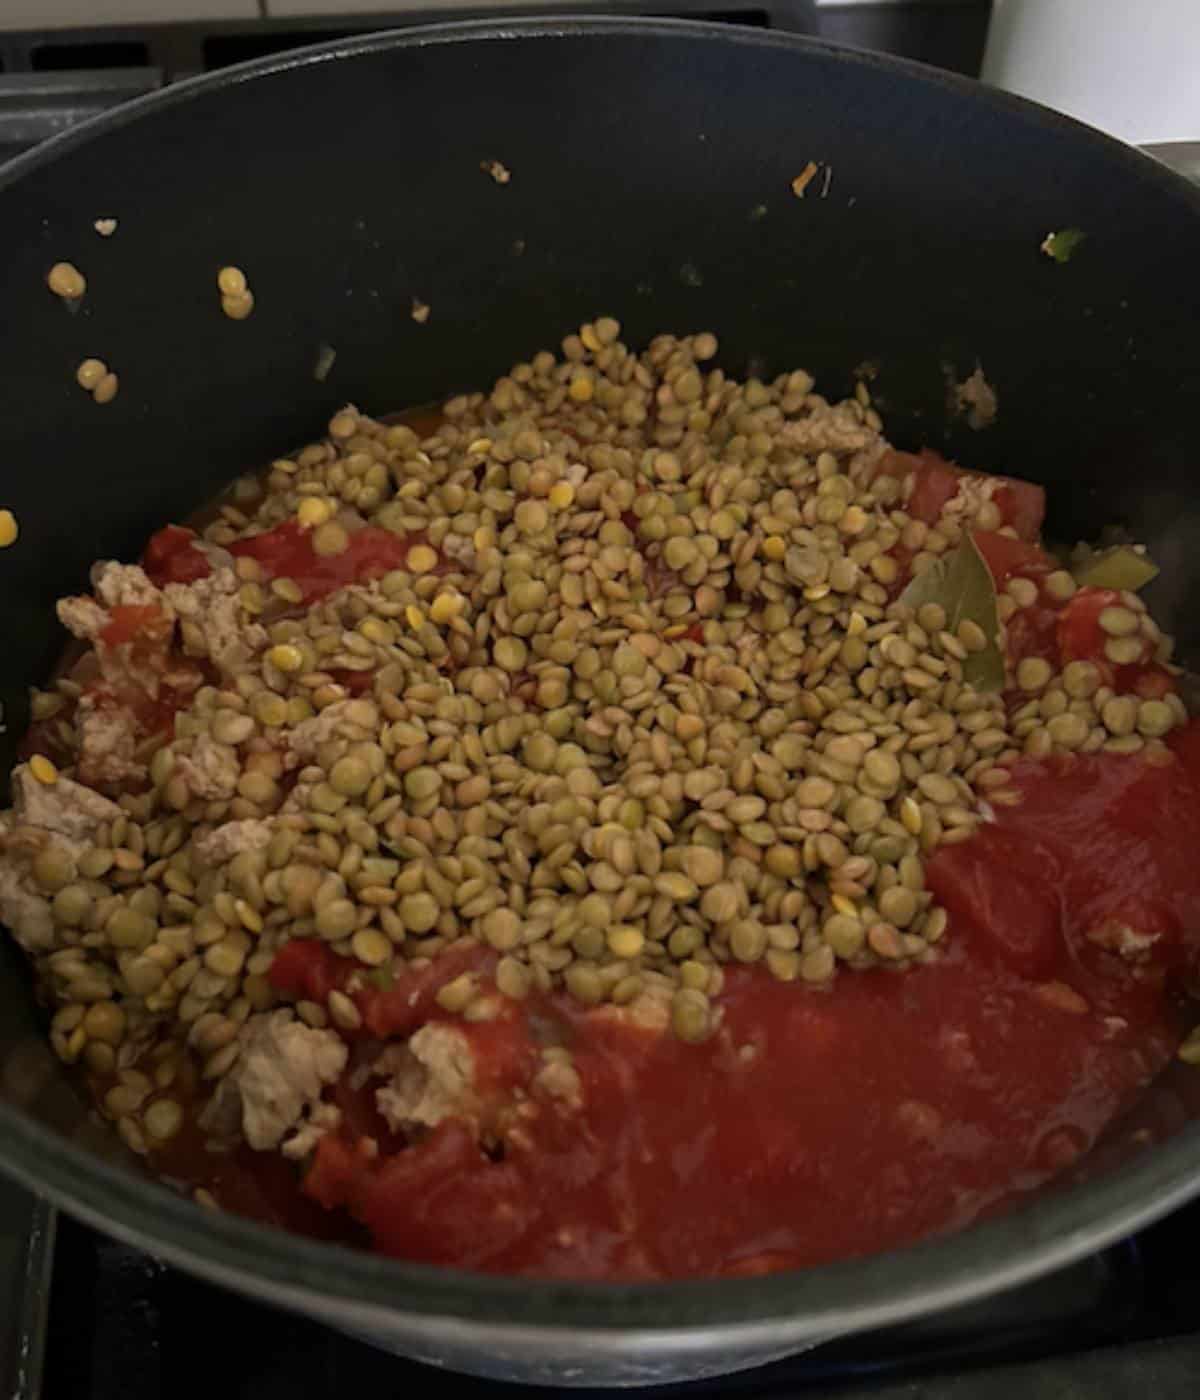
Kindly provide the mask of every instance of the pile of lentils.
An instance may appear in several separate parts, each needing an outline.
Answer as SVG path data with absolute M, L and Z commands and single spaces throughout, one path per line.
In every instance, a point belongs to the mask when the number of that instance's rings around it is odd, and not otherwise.
M 321 555 L 338 555 L 363 520 L 414 541 L 401 568 L 301 609 L 299 585 L 238 557 L 239 607 L 255 659 L 179 713 L 171 741 L 149 740 L 151 787 L 119 799 L 124 813 L 71 868 L 36 872 L 53 898 L 62 944 L 40 961 L 57 1003 L 53 1040 L 63 1058 L 127 1072 L 119 1088 L 146 1100 L 145 1055 L 163 1089 L 185 1050 L 213 1082 L 235 1065 L 241 1024 L 281 1002 L 267 975 L 277 950 L 290 939 L 320 939 L 361 966 L 348 988 L 296 1009 L 310 1026 L 358 1027 L 353 989 L 468 940 L 496 951 L 495 988 L 508 999 L 563 988 L 581 1003 L 625 1005 L 656 991 L 681 1039 L 699 1043 L 714 1031 L 725 967 L 758 964 L 780 981 L 824 987 L 844 969 L 916 966 L 936 956 L 948 919 L 925 887 L 924 861 L 939 845 L 967 840 L 991 807 L 1020 801 L 1007 766 L 1023 754 L 1142 750 L 1186 717 L 1180 702 L 1115 696 L 1089 662 L 1022 661 L 1002 694 L 979 694 L 963 680 L 963 660 L 990 643 L 973 621 L 950 630 L 941 605 L 903 606 L 897 552 L 919 573 L 957 545 L 964 530 L 1002 524 L 986 492 L 931 527 L 904 510 L 912 483 L 876 471 L 888 448 L 866 386 L 836 405 L 819 396 L 805 371 L 739 383 L 714 367 L 715 336 L 659 337 L 640 355 L 621 344 L 619 323 L 602 317 L 502 377 L 492 390 L 449 400 L 427 434 L 343 409 L 326 436 L 233 490 L 204 534 L 216 546 L 298 519 Z M 177 764 L 203 738 L 238 763 L 236 794 L 220 801 L 193 796 Z M 270 840 L 212 867 L 198 860 L 194 842 L 223 822 L 266 819 Z M 473 1020 L 496 1014 L 496 989 L 469 972 L 441 989 L 441 1005 Z M 1170 651 L 1133 594 L 1101 621 L 1115 639 L 1141 635 Z M 1039 583 L 1015 577 L 997 601 L 1001 623 L 1038 600 Z M 283 760 L 292 736 L 324 713 L 330 721 L 290 775 Z M 1060 602 L 1076 587 L 1068 571 L 1051 572 L 1039 585 Z M 203 651 L 204 632 L 185 618 L 184 647 Z M 50 691 L 37 699 L 44 718 L 63 698 Z M 361 689 L 346 686 L 346 671 L 368 673 Z

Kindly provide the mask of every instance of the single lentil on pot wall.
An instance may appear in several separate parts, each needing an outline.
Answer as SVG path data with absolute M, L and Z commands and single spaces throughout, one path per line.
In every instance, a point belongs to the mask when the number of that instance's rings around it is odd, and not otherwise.
M 880 1248 L 967 1220 L 1066 1164 L 1163 1064 L 1183 1034 L 1165 975 L 1189 963 L 1187 862 L 1164 862 L 1178 903 L 1130 900 L 1113 883 L 1123 839 L 1177 852 L 1196 799 L 1172 744 L 1186 723 L 1163 638 L 1136 593 L 1084 585 L 1040 547 L 1041 489 L 890 449 L 866 388 L 830 404 L 804 371 L 741 384 L 714 367 L 715 336 L 660 337 L 638 355 L 602 317 L 427 422 L 381 422 L 346 407 L 316 442 L 237 486 L 197 531 L 169 524 L 149 541 L 141 566 L 98 563 L 91 593 L 58 605 L 83 654 L 34 704 L 35 723 L 0 832 L 0 912 L 34 962 L 59 1056 L 84 1066 L 126 1143 L 219 1204 L 311 1227 L 312 1199 L 329 1210 L 329 1230 L 402 1254 L 506 1271 L 615 1277 L 762 1271 Z M 1127 782 L 1163 798 L 1134 834 L 1117 806 L 1086 810 L 1107 862 L 1072 848 L 1053 857 L 1079 905 L 1014 931 L 976 853 L 1002 845 L 1033 880 L 1039 858 L 1008 814 L 1055 810 L 1075 771 L 1106 792 Z M 672 1193 L 696 1191 L 698 1170 L 713 1184 L 712 1230 L 672 1243 Z M 858 1191 L 872 1123 L 870 1173 L 888 1188 L 831 1213 L 831 1171 Z M 951 1121 L 983 1150 L 932 1149 Z M 244 274 L 227 266 L 217 280 L 223 298 L 248 296 Z M 622 1189 L 580 1197 L 573 1183 L 620 1177 Z M 754 1183 L 755 1209 L 727 1209 L 738 1181 Z M 944 1058 L 923 1054 L 934 1022 L 949 1038 Z M 885 1025 L 889 1065 L 860 1048 Z M 1004 1010 L 984 1026 L 970 1009 L 980 997 Z M 835 1102 L 819 1089 L 840 1075 L 855 1086 Z M 690 1170 L 670 1162 L 669 1144 L 691 1143 Z M 305 1164 L 302 1205 L 292 1180 L 279 1161 Z M 747 1112 L 760 1128 L 735 1147 Z M 712 1154 L 713 1123 L 733 1140 Z

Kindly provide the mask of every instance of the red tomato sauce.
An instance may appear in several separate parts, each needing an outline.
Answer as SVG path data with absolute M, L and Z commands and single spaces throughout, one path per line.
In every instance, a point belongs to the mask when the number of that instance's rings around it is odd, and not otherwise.
M 303 1190 L 366 1227 L 379 1251 L 440 1264 L 548 1277 L 655 1278 L 771 1271 L 871 1252 L 959 1226 L 1046 1180 L 1074 1160 L 1165 1063 L 1178 1039 L 1161 981 L 1139 982 L 1122 970 L 1108 982 L 1078 976 L 1067 959 L 1052 994 L 1011 967 L 989 938 L 964 920 L 943 960 L 916 973 L 870 972 L 843 976 L 832 993 L 806 992 L 754 969 L 729 974 L 721 1032 L 702 1048 L 630 1028 L 605 1013 L 583 1013 L 558 1000 L 532 1009 L 563 1026 L 583 1083 L 584 1107 L 577 1113 L 533 1094 L 540 1113 L 498 1162 L 480 1148 L 465 1125 L 449 1119 L 416 1146 L 371 1161 L 349 1137 L 325 1138 Z M 1096 998 L 1083 1013 L 1060 993 L 1074 979 Z M 486 1062 L 490 1050 L 468 1026 L 477 1057 Z

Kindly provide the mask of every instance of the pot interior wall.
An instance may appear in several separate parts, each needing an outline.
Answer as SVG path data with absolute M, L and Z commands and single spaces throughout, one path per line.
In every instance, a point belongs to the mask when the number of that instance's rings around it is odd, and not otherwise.
M 101 554 L 133 555 L 150 527 L 189 508 L 224 479 L 301 441 L 347 399 L 377 413 L 480 384 L 596 313 L 620 316 L 633 343 L 659 330 L 716 330 L 731 373 L 808 366 L 829 394 L 846 391 L 859 364 L 877 366 L 876 394 L 897 442 L 936 445 L 970 463 L 1038 478 L 1051 487 L 1051 531 L 1068 540 L 1125 521 L 1172 565 L 1164 590 L 1183 597 L 1200 558 L 1194 512 L 1187 510 L 1199 379 L 1196 202 L 1150 164 L 1030 109 L 980 104 L 965 87 L 815 50 L 658 31 L 482 39 L 356 53 L 206 89 L 80 139 L 0 189 L 6 333 L 0 340 L 3 497 L 22 523 L 22 543 L 0 559 L 0 621 L 9 640 L 1 692 L 15 732 L 25 685 L 43 673 L 60 640 L 49 606 Z M 946 414 L 947 375 L 961 379 L 979 363 L 1000 397 L 998 422 L 978 434 Z M 225 262 L 247 269 L 258 301 L 251 319 L 235 324 L 220 313 L 213 277 Z M 73 384 L 74 366 L 95 354 L 121 375 L 118 399 L 100 408 Z M 46 290 L 45 273 L 56 259 L 73 260 L 88 277 L 88 295 L 73 313 Z M 1046 232 L 1069 225 L 1088 235 L 1067 265 L 1038 251 Z M 821 167 L 801 199 L 790 184 L 811 159 Z M 323 344 L 338 356 L 324 384 L 313 374 Z M 513 178 L 499 185 L 480 166 L 500 159 Z M 101 215 L 120 220 L 110 239 L 92 230 Z M 424 326 L 410 317 L 414 297 L 432 308 Z M 1175 617 L 1188 642 L 1200 623 Z

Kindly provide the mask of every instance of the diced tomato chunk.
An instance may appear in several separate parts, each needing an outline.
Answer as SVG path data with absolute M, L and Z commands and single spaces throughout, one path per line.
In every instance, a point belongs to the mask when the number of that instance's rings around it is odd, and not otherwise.
M 187 706 L 205 678 L 197 670 L 187 684 L 178 687 L 162 685 L 155 696 L 129 690 L 117 696 L 101 688 L 92 688 L 85 692 L 96 701 L 98 709 L 107 705 L 120 706 L 132 711 L 136 718 L 139 731 L 146 736 L 172 731 L 175 714 Z
M 1157 664 L 1153 664 L 1143 667 L 1120 668 L 1129 673 L 1127 689 L 1142 699 L 1161 699 L 1176 689 L 1175 681 L 1165 667 Z
M 356 1183 L 363 1169 L 363 1160 L 352 1145 L 334 1133 L 327 1133 L 318 1141 L 313 1158 L 304 1177 L 303 1191 L 328 1210 L 347 1204 L 353 1197 Z
M 505 1001 L 501 1013 L 492 1019 L 474 1024 L 458 1022 L 457 1027 L 470 1043 L 475 1063 L 475 1087 L 481 1098 L 503 1098 L 519 1087 L 529 1082 L 537 1067 L 538 1053 L 525 1018 L 518 1013 L 516 1003 Z
M 1040 877 L 1047 862 L 1036 843 L 984 823 L 970 842 L 942 847 L 927 867 L 927 881 L 938 902 L 945 907 L 956 928 L 965 926 L 1007 966 L 1028 978 L 1050 976 L 1062 954 L 1059 905 Z
M 352 695 L 361 695 L 371 690 L 374 680 L 374 670 L 368 670 L 330 669 L 329 674 L 334 682 L 344 687 Z
M 1200 722 L 1193 721 L 1172 732 L 1167 742 L 1178 758 L 1200 795 Z
M 958 492 L 961 474 L 953 465 L 928 452 L 923 452 L 916 460 L 912 492 L 908 504 L 909 513 L 930 525 L 936 525 L 948 503 Z
M 435 999 L 440 988 L 465 971 L 486 968 L 493 959 L 486 950 L 467 946 L 448 950 L 426 966 L 402 965 L 385 988 L 369 983 L 353 993 L 368 1033 L 380 1039 L 403 1037 L 440 1012 Z M 268 974 L 269 981 L 279 991 L 296 998 L 325 1003 L 331 990 L 341 990 L 352 972 L 364 970 L 358 962 L 339 956 L 319 939 L 295 939 L 283 945 L 275 955 Z
M 1003 523 L 1013 528 L 1022 540 L 1035 541 L 1039 538 L 1045 514 L 1045 490 L 1040 486 L 1017 478 L 1003 477 L 1001 486 L 997 488 L 993 496 L 993 501 L 1000 511 Z
M 92 677 L 83 687 L 93 707 L 133 712 L 139 733 L 146 736 L 170 730 L 175 713 L 187 703 L 206 678 L 205 663 L 181 656 L 174 648 L 175 621 L 156 604 L 118 604 L 108 609 L 108 619 L 98 636 L 95 649 L 101 660 L 101 677 Z
M 366 1150 L 366 1139 L 350 1140 L 338 1133 L 329 1133 L 320 1139 L 303 1181 L 303 1191 L 328 1209 L 346 1205 L 373 1230 L 394 1234 L 411 1213 L 414 1200 L 488 1162 L 466 1123 L 450 1117 L 434 1128 L 421 1142 L 401 1148 L 382 1160 Z
M 1194 852 L 1200 845 L 1200 747 L 1194 723 L 1170 740 L 1181 761 L 1149 762 L 1139 756 L 1072 756 L 1015 765 L 1012 777 L 1023 798 L 1010 820 L 984 824 L 969 842 L 939 848 L 926 867 L 928 887 L 949 912 L 954 927 L 989 945 L 1008 966 L 1030 978 L 1051 978 L 1068 957 L 1087 962 L 1110 943 L 1103 931 L 1114 924 L 1126 925 L 1136 934 L 1157 936 L 1149 957 L 1162 968 L 1195 961 L 1200 945 L 1200 898 L 1197 894 Z
M 421 531 L 403 537 L 383 528 L 369 525 L 350 531 L 348 547 L 336 555 L 318 555 L 312 544 L 312 530 L 291 519 L 267 531 L 233 541 L 227 548 L 233 556 L 255 558 L 269 578 L 289 577 L 300 585 L 305 605 L 349 584 L 369 581 L 405 564 L 410 548 L 429 542 Z M 169 582 L 186 583 L 208 576 L 212 569 L 204 553 L 196 547 L 199 537 L 191 530 L 171 524 L 152 535 L 144 553 L 143 566 L 150 579 L 160 586 Z M 439 552 L 434 572 L 446 572 L 450 562 Z
M 404 966 L 387 988 L 366 987 L 355 995 L 367 1031 L 381 1039 L 406 1035 L 422 1024 L 436 1009 L 436 994 L 441 987 L 465 971 L 484 965 L 489 956 L 480 949 L 468 947 L 450 949 L 425 967 Z
M 1107 606 L 1123 606 L 1120 594 L 1113 590 L 1085 587 L 1078 590 L 1063 610 L 1059 624 L 1060 648 L 1064 661 L 1079 660 L 1104 660 L 1104 645 L 1108 637 L 1098 623 L 1100 614 Z
M 350 960 L 338 957 L 327 945 L 315 939 L 297 939 L 284 944 L 275 955 L 267 977 L 275 988 L 298 999 L 308 999 L 323 1005 L 331 991 L 340 988 L 354 966 Z
M 507 1163 L 493 1163 L 483 1154 L 468 1127 L 456 1119 L 446 1119 L 423 1141 L 391 1157 L 378 1172 L 361 1182 L 354 1212 L 370 1230 L 377 1250 L 417 1260 L 440 1260 L 449 1248 L 469 1268 L 501 1253 L 521 1237 L 538 1215 L 539 1208 L 517 1170 Z
M 109 610 L 109 621 L 100 634 L 100 641 L 107 646 L 114 647 L 130 644 L 139 639 L 161 646 L 170 635 L 171 625 L 160 608 L 153 604 L 145 605 L 117 605 Z
M 913 480 L 912 491 L 907 503 L 908 514 L 931 525 L 936 525 L 947 505 L 955 497 L 964 478 L 1000 482 L 993 490 L 992 499 L 1000 513 L 1002 524 L 1012 527 L 1021 539 L 1032 542 L 1038 539 L 1045 510 L 1045 492 L 1040 486 L 1014 478 L 995 476 L 963 469 L 928 449 L 924 449 L 918 454 L 891 451 L 883 458 L 878 469 L 880 473 L 902 479 L 912 474 Z
M 301 587 L 304 603 L 308 604 L 352 583 L 370 581 L 404 565 L 410 550 L 418 544 L 429 544 L 426 536 L 419 532 L 401 536 L 381 527 L 367 525 L 350 531 L 347 547 L 336 555 L 319 555 L 313 546 L 313 531 L 290 519 L 268 531 L 234 541 L 227 547 L 234 556 L 253 558 L 260 564 L 269 578 L 289 577 Z M 438 560 L 434 572 L 445 572 L 450 562 L 437 550 Z
M 998 588 L 1010 578 L 1019 574 L 1029 578 L 1056 568 L 1056 561 L 1037 544 L 1023 539 L 1015 539 L 994 531 L 972 530 L 972 536 L 992 575 Z
M 1149 637 L 1134 633 L 1140 645 L 1137 660 L 1117 665 L 1106 656 L 1106 645 L 1111 639 L 1100 625 L 1100 615 L 1108 607 L 1126 607 L 1121 594 L 1114 590 L 1085 587 L 1078 590 L 1060 614 L 1058 637 L 1062 661 L 1087 660 L 1096 665 L 1107 683 L 1121 693 L 1133 691 L 1145 698 L 1161 698 L 1173 685 L 1167 672 L 1153 663 L 1155 644 Z
M 1036 605 L 1029 608 L 1020 608 L 1004 626 L 1005 650 L 1010 664 L 1013 668 L 1025 657 L 1041 657 L 1057 669 L 1060 663 L 1058 636 L 1058 613 L 1049 607 Z
M 195 547 L 198 537 L 194 531 L 175 525 L 169 525 L 158 531 L 150 538 L 143 555 L 142 566 L 152 581 L 160 587 L 167 583 L 189 583 L 208 576 L 212 570 L 205 554 Z
M 378 1056 L 378 1048 L 368 1041 L 360 1042 L 368 1061 L 360 1060 L 356 1051 L 352 1051 L 351 1066 L 329 1090 L 327 1098 L 340 1112 L 339 1132 L 355 1143 L 363 1139 L 374 1139 L 381 1154 L 399 1150 L 405 1145 L 402 1135 L 393 1131 L 379 1110 L 375 1095 L 380 1082 L 378 1078 L 363 1078 L 363 1068 Z

